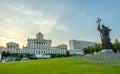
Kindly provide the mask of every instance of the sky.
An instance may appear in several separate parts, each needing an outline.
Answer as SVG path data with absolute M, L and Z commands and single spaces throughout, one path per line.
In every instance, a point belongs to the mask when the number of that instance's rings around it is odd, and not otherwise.
M 6 43 L 9 42 L 15 42 L 19 44 L 22 48 L 23 45 L 26 46 L 27 40 L 29 38 L 35 38 L 36 34 L 39 32 L 43 33 L 45 39 L 51 39 L 52 41 L 52 46 L 55 46 L 60 44 L 64 44 L 64 43 L 68 45 L 69 40 L 75 39 L 78 40 L 91 41 L 96 42 L 100 42 L 100 37 L 99 33 L 97 29 L 98 24 L 96 22 L 98 17 L 101 18 L 102 18 L 101 24 L 103 24 L 113 30 L 111 31 L 110 35 L 111 39 L 113 42 L 116 38 L 120 40 L 120 34 L 119 30 L 120 26 L 120 18 L 119 20 L 120 14 L 120 8 L 119 10 L 120 4 L 120 0 L 0 0 L 0 46 L 6 46 Z

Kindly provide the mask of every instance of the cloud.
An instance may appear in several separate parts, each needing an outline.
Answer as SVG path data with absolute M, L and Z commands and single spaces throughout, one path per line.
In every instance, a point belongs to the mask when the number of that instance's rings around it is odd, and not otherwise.
M 20 3 L 14 2 L 16 3 L 12 2 L 14 3 L 10 2 L 11 3 L 5 2 L 3 2 L 5 3 L 0 3 L 0 11 L 1 9 L 0 16 L 1 16 L 0 19 L 0 27 L 1 25 L 0 29 L 1 33 L 0 34 L 0 40 L 4 42 L 2 43 L 6 43 L 10 41 L 17 42 L 21 45 L 22 45 L 22 42 L 26 42 L 22 40 L 26 40 L 24 38 L 35 35 L 38 31 L 40 31 L 44 34 L 46 34 L 50 33 L 55 26 L 57 27 L 55 28 L 62 30 L 66 30 L 65 26 L 63 25 L 56 26 L 56 22 L 62 14 L 64 10 L 61 9 L 63 8 L 59 6 L 59 7 L 61 10 L 58 14 L 54 14 L 56 11 L 55 9 L 55 12 L 51 11 L 49 12 L 50 8 L 47 13 L 47 10 L 45 14 L 42 10 L 40 10 L 32 8 Z
M 60 25 L 56 25 L 55 28 L 58 30 L 67 31 L 68 30 L 66 26 L 62 24 L 58 24 Z
M 1 41 L 3 46 L 6 46 L 6 43 L 11 42 L 19 43 L 20 47 L 22 47 L 25 43 L 22 42 L 22 41 L 15 39 L 4 37 L 0 37 L 0 41 Z
M 54 27 L 55 24 L 57 19 L 58 18 L 54 17 L 50 19 L 45 16 L 42 12 L 43 11 L 36 11 L 32 9 L 30 9 L 26 7 L 23 5 L 19 5 L 5 4 L 7 5 L 3 7 L 5 8 L 1 10 L 3 10 L 8 11 L 3 14 L 2 12 L 2 15 L 4 15 L 4 16 L 0 18 L 4 20 L 0 21 L 1 22 L 0 25 L 6 24 L 8 28 L 9 27 L 12 26 L 13 28 L 19 25 L 20 27 L 20 24 L 22 28 L 23 27 L 27 24 L 29 25 L 30 23 L 34 25 L 31 26 L 35 26 L 38 25 L 39 27 L 39 31 L 41 31 L 45 33 L 47 33 L 51 31 L 52 27 Z M 3 26 L 6 27 L 5 25 Z M 27 29 L 27 26 L 26 27 Z
M 15 6 L 11 5 L 12 6 L 9 5 L 10 8 L 14 11 L 20 14 L 16 15 L 18 16 L 19 15 L 23 15 L 21 16 L 20 17 L 22 18 L 18 18 L 17 19 L 19 19 L 15 21 L 17 21 L 18 24 L 20 22 L 26 22 L 21 24 L 27 24 L 31 22 L 32 25 L 33 23 L 33 27 L 34 26 L 38 25 L 40 27 L 38 28 L 40 32 L 41 31 L 46 34 L 50 32 L 51 32 L 51 30 L 56 24 L 57 19 L 61 16 L 55 15 L 53 16 L 49 14 L 45 15 L 47 14 L 45 14 L 41 11 L 37 11 L 30 9 L 27 8 L 23 5 L 21 5 L 17 6 L 19 5 Z M 18 21 L 19 20 L 21 20 L 21 21 Z M 14 19 L 12 19 L 14 20 L 16 20 Z M 20 19 L 23 18 L 21 19 L 23 20 Z

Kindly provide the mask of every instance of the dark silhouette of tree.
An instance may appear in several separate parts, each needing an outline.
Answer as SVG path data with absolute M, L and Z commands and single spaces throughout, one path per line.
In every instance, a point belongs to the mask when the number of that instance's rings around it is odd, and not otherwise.
M 83 49 L 84 53 L 87 54 L 92 54 L 96 52 L 96 53 L 101 51 L 102 49 L 102 48 L 101 44 L 96 44 L 93 46 L 88 46 L 88 47 Z
M 70 57 L 68 56 L 70 55 L 68 49 L 66 52 L 66 57 Z
M 9 54 L 11 53 L 3 51 L 2 54 L 2 56 L 6 57 L 11 55 Z
M 120 51 L 120 41 L 117 39 L 116 38 L 113 44 L 113 51 L 115 52 Z

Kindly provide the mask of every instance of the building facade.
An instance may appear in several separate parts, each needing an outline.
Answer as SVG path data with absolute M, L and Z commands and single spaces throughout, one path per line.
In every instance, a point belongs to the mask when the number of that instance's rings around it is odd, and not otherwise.
M 10 42 L 6 44 L 7 48 L 7 51 L 11 53 L 17 53 L 17 50 L 21 50 L 20 49 L 18 44 L 13 42 Z
M 66 54 L 67 49 L 67 45 L 63 44 L 62 45 L 58 45 L 56 48 L 52 48 L 51 46 L 51 42 L 53 41 L 44 39 L 44 35 L 43 34 L 39 32 L 40 33 L 36 34 L 36 38 L 32 39 L 30 39 L 28 38 L 27 42 L 27 46 L 22 48 L 23 49 L 20 49 L 18 44 L 13 42 L 10 42 L 6 44 L 7 46 L 7 51 L 11 53 L 17 53 L 24 54 L 22 53 L 27 54 Z
M 69 52 L 70 55 L 84 55 L 84 54 L 83 50 L 77 49 L 70 49 Z
M 51 54 L 66 54 L 67 50 L 67 45 L 63 44 L 56 46 L 51 48 L 51 50 L 54 52 Z
M 71 55 L 84 55 L 83 49 L 89 46 L 92 46 L 96 44 L 96 42 L 85 41 L 77 40 L 70 40 L 69 43 L 69 51 Z
M 34 39 L 28 39 L 27 42 L 28 40 L 27 47 L 30 51 L 31 50 L 49 50 L 51 47 L 51 40 L 48 40 L 44 39 L 44 35 L 43 34 L 39 32 L 40 33 L 36 34 L 36 38 Z
M 69 49 L 78 49 L 82 50 L 87 47 L 90 46 L 92 46 L 96 44 L 96 42 L 85 41 L 77 40 L 70 40 L 69 43 Z

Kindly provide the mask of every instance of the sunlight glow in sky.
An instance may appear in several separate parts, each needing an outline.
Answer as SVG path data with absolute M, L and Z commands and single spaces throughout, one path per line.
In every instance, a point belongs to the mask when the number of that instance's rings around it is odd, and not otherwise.
M 119 10 L 120 5 L 120 1 L 118 0 L 72 0 L 0 0 L 0 45 L 1 45 L 5 46 L 7 42 L 15 42 L 19 44 L 20 44 L 20 46 L 26 45 L 27 41 L 27 38 L 34 38 L 35 36 L 38 32 L 42 32 L 44 35 L 46 40 L 47 39 L 51 39 L 52 41 L 52 45 L 56 45 L 65 43 L 68 44 L 68 41 L 72 39 L 83 40 L 89 41 L 100 42 L 99 32 L 97 30 L 97 24 L 96 22 L 98 17 L 102 18 L 102 22 L 101 23 L 107 26 L 112 29 L 111 34 L 111 38 L 113 42 L 116 38 L 120 40 L 120 34 L 119 30 L 120 26 L 119 21 L 120 21 L 119 16 L 120 18 L 120 8 Z

